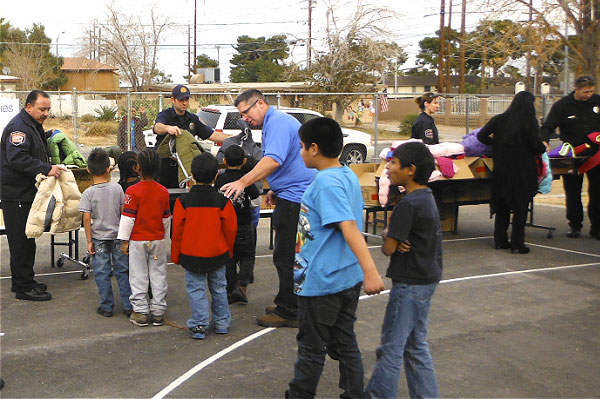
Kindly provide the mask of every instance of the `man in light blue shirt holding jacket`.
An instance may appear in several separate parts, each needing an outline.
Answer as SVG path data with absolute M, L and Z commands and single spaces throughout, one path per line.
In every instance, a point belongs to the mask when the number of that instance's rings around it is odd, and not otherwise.
M 273 255 L 273 261 L 279 277 L 279 290 L 274 300 L 275 306 L 270 306 L 265 309 L 265 314 L 257 317 L 257 323 L 262 326 L 271 327 L 297 327 L 297 316 L 298 310 L 297 299 L 294 291 L 293 272 L 296 236 L 301 198 L 317 171 L 306 167 L 300 155 L 300 144 L 298 132 L 301 125 L 294 117 L 270 106 L 260 90 L 250 89 L 239 95 L 234 102 L 244 120 L 253 126 L 262 126 L 262 145 L 263 157 L 252 170 L 239 180 L 225 185 L 220 189 L 229 197 L 236 197 L 248 186 L 259 180 L 266 178 L 269 184 L 270 190 L 266 197 L 267 205 L 275 204 L 272 220 L 275 231 L 275 245 Z

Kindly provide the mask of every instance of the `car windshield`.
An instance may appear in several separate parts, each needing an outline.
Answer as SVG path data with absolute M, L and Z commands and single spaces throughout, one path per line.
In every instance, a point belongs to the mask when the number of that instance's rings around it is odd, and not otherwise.
M 216 126 L 221 113 L 220 111 L 216 110 L 201 109 L 199 113 L 198 112 L 198 116 L 203 123 L 213 129 L 215 129 Z

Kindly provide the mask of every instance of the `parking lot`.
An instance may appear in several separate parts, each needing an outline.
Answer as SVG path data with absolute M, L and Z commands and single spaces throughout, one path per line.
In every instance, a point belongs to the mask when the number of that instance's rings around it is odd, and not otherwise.
M 567 239 L 563 207 L 540 205 L 536 207 L 536 223 L 557 227 L 552 239 L 547 239 L 545 230 L 526 228 L 526 243 L 532 248 L 529 255 L 511 255 L 509 250 L 493 250 L 492 225 L 486 205 L 460 207 L 458 234 L 444 233 L 444 276 L 432 302 L 429 339 L 442 397 L 598 397 L 600 392 L 600 244 L 588 237 L 586 224 L 580 239 Z M 104 318 L 95 313 L 98 293 L 92 277 L 80 281 L 80 269 L 68 262 L 61 268 L 50 268 L 49 237 L 45 234 L 38 242 L 36 270 L 38 280 L 47 284 L 54 300 L 40 303 L 16 300 L 10 290 L 9 254 L 5 235 L 0 237 L 1 251 L 0 285 L 1 315 L 1 377 L 6 381 L 1 397 L 282 397 L 292 374 L 296 348 L 295 329 L 266 329 L 255 324 L 255 319 L 271 302 L 277 288 L 277 278 L 268 247 L 268 220 L 260 222 L 254 285 L 248 287 L 250 302 L 246 305 L 231 305 L 233 317 L 229 335 L 217 336 L 211 330 L 204 341 L 191 340 L 188 331 L 168 326 L 138 328 L 128 322 L 118 303 L 113 318 Z M 373 369 L 381 325 L 388 297 L 384 294 L 360 300 L 356 328 L 367 380 Z M 169 264 L 168 321 L 183 326 L 189 314 L 183 268 Z M 318 397 L 339 397 L 337 363 L 328 358 L 318 390 Z M 380 253 L 380 240 L 369 239 L 369 246 L 381 274 L 385 273 L 388 259 Z M 408 393 L 402 376 L 399 396 L 406 397 Z M 80 254 L 85 250 L 85 237 L 80 233 Z

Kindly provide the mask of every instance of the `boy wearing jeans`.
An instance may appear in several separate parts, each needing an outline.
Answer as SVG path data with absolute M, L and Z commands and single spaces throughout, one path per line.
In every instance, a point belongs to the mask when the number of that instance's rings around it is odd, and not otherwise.
M 121 208 L 124 203 L 124 195 L 120 185 L 110 182 L 110 162 L 108 154 L 103 149 L 95 148 L 88 158 L 88 172 L 92 175 L 93 185 L 83 192 L 78 210 L 83 213 L 83 224 L 88 245 L 87 249 L 92 258 L 92 263 L 96 283 L 100 297 L 100 306 L 96 309 L 97 313 L 105 317 L 113 316 L 114 300 L 110 274 L 113 269 L 118 286 L 124 313 L 128 316 L 132 313 L 132 306 L 129 299 L 131 292 L 129 281 L 129 260 L 127 255 L 122 252 L 121 247 L 122 241 L 117 239 Z
M 391 185 L 405 186 L 406 194 L 394 208 L 388 228 L 384 233 L 383 253 L 391 257 L 386 276 L 391 278 L 393 283 L 382 327 L 381 344 L 376 351 L 377 361 L 367 389 L 367 396 L 373 398 L 397 398 L 398 382 L 403 360 L 410 398 L 439 398 L 437 382 L 427 341 L 428 319 L 431 299 L 442 277 L 442 238 L 438 210 L 432 192 L 426 185 L 435 166 L 433 156 L 423 143 L 405 143 L 396 149 L 386 167 Z
M 177 199 L 174 206 L 171 257 L 173 262 L 186 268 L 186 287 L 192 313 L 186 324 L 194 339 L 204 339 L 209 321 L 209 305 L 206 289 L 207 281 L 212 300 L 211 309 L 213 326 L 216 334 L 227 334 L 231 317 L 227 297 L 227 283 L 225 273 L 225 264 L 233 255 L 237 229 L 237 219 L 233 204 L 213 186 L 218 172 L 218 164 L 216 158 L 209 153 L 201 153 L 192 159 L 191 172 L 196 183 L 188 193 L 184 194 Z
M 297 337 L 298 351 L 294 369 L 294 376 L 285 397 L 315 397 L 326 354 L 340 362 L 340 386 L 344 391 L 342 397 L 362 397 L 364 393 L 362 360 L 354 331 L 356 309 L 363 279 L 365 284 L 365 291 L 368 295 L 379 293 L 384 287 L 361 233 L 363 202 L 358 178 L 349 168 L 339 163 L 338 158 L 344 142 L 340 126 L 332 119 L 322 117 L 313 119 L 302 125 L 299 131 L 301 146 L 300 154 L 308 168 L 315 168 L 319 171 L 302 197 L 298 227 L 296 251 L 296 263 L 294 269 L 295 291 L 298 296 L 299 330 Z

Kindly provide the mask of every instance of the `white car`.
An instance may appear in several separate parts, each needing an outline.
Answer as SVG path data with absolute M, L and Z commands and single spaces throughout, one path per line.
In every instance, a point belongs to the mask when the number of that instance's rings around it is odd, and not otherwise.
M 227 105 L 209 105 L 200 109 L 198 116 L 202 122 L 216 131 L 220 131 L 228 135 L 234 136 L 240 133 L 240 129 L 236 122 L 241 118 L 238 110 L 235 106 Z M 371 135 L 357 130 L 342 128 L 344 145 L 339 159 L 346 164 L 368 162 L 373 156 L 374 151 Z M 315 117 L 323 116 L 320 113 L 306 109 L 281 107 L 280 110 L 294 116 L 301 124 Z M 219 148 L 210 140 L 198 140 L 206 150 L 210 149 L 211 153 L 216 154 Z M 253 140 L 260 146 L 262 135 L 262 126 L 252 127 L 252 132 Z M 147 147 L 152 147 L 157 140 L 151 129 L 144 132 Z

